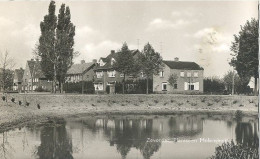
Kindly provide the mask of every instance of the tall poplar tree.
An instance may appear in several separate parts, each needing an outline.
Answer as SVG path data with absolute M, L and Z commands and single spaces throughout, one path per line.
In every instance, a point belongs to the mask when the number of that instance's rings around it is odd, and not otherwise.
M 65 7 L 65 4 L 62 4 L 59 12 L 58 19 L 55 14 L 55 10 L 56 6 L 54 1 L 51 1 L 49 6 L 48 15 L 44 16 L 44 20 L 40 23 L 41 31 L 41 35 L 39 39 L 38 51 L 37 52 L 41 59 L 41 64 L 42 70 L 47 78 L 50 80 L 53 80 L 53 92 L 56 93 L 56 87 L 58 81 L 59 83 L 60 89 L 62 92 L 62 84 L 64 83 L 67 70 L 71 67 L 74 53 L 73 45 L 74 47 L 75 26 L 71 22 L 71 18 L 70 11 L 69 7 Z

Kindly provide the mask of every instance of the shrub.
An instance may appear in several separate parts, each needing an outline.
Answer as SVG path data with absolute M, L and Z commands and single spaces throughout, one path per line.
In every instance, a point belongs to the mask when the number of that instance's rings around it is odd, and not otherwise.
M 178 107 L 179 106 L 183 105 L 183 103 L 178 103 Z
M 82 89 L 83 89 L 83 93 L 88 94 L 94 94 L 95 92 L 95 90 L 94 85 L 92 81 L 82 81 L 84 82 L 80 81 L 82 82 L 70 83 L 65 83 L 64 86 L 64 91 L 67 93 L 82 93 Z
M 201 100 L 201 102 L 203 102 L 204 103 L 206 98 L 204 96 Z
M 227 106 L 228 105 L 226 101 L 222 101 L 222 106 Z
M 235 100 L 234 99 L 233 104 L 235 104 L 239 101 Z
M 214 104 L 209 102 L 208 101 L 207 106 L 212 106 Z
M 259 153 L 258 147 L 252 147 L 244 146 L 240 144 L 234 144 L 233 139 L 230 144 L 228 141 L 227 143 L 223 143 L 222 145 L 215 148 L 215 155 L 209 158 L 212 159 L 247 159 L 258 159 L 259 157 Z
M 157 100 L 153 100 L 155 101 L 153 102 L 157 104 L 159 101 Z

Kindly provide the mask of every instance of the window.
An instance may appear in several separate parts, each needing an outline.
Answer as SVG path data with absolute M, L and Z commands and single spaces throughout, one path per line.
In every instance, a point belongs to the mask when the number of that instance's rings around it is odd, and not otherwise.
M 189 90 L 194 90 L 194 85 L 195 84 L 191 83 L 187 86 L 189 86 Z
M 140 73 L 142 78 L 143 76 L 144 78 L 144 73 L 143 72 Z
M 97 78 L 102 78 L 103 76 L 103 72 L 96 72 Z
M 180 76 L 183 77 L 184 77 L 184 72 L 182 72 L 184 71 L 180 72 Z
M 111 64 L 112 66 L 115 62 L 115 59 L 113 57 L 111 60 Z
M 115 77 L 116 71 L 115 70 L 114 71 L 110 71 L 106 72 L 108 73 L 108 77 Z
M 164 77 L 164 71 L 161 71 L 160 73 L 160 77 Z
M 96 83 L 95 85 L 94 83 L 95 90 L 103 90 L 103 83 Z
M 178 88 L 176 83 L 175 85 L 174 83 L 174 89 L 177 89 Z
M 198 77 L 198 72 L 194 72 L 194 77 Z
M 162 91 L 167 91 L 167 82 L 163 82 L 162 85 Z
M 187 77 L 191 77 L 191 72 L 187 72 Z

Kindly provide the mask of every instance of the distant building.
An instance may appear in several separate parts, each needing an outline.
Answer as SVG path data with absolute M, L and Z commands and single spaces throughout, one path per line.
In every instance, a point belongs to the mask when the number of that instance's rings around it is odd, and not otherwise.
M 22 90 L 22 83 L 23 79 L 24 69 L 20 68 L 21 69 L 15 69 L 14 73 L 13 86 L 13 91 L 16 91 L 21 92 Z
M 93 62 L 86 63 L 83 59 L 80 64 L 76 64 L 72 65 L 70 69 L 67 71 L 66 82 L 70 83 L 74 82 L 74 83 L 82 81 L 92 81 L 94 80 L 94 76 L 95 74 L 93 69 L 96 63 L 96 60 L 93 60 Z
M 47 79 L 43 73 L 41 68 L 40 61 L 36 59 L 37 60 L 32 59 L 28 61 L 27 61 L 23 77 L 23 82 L 22 84 L 23 90 L 28 91 L 35 91 L 36 89 L 41 87 L 43 89 L 47 91 L 51 91 L 52 89 L 52 81 L 47 80 Z
M 106 87 L 109 86 L 110 93 L 114 93 L 115 91 L 115 83 L 118 82 L 122 82 L 124 75 L 119 72 L 115 71 L 113 65 L 118 54 L 118 52 L 116 52 L 113 50 L 111 50 L 111 53 L 105 58 L 100 58 L 98 61 L 97 65 L 94 70 L 95 74 L 94 83 L 95 91 L 98 92 L 104 92 L 106 91 Z M 133 56 L 134 60 L 138 58 L 139 50 L 131 50 L 131 52 Z M 126 80 L 133 79 L 133 76 L 129 75 L 131 76 L 126 76 Z M 140 75 L 140 78 L 142 78 L 142 75 Z
M 202 93 L 203 91 L 203 75 L 204 69 L 194 62 L 187 62 L 181 61 L 177 58 L 176 57 L 174 61 L 163 61 L 164 65 L 165 65 L 163 69 L 160 71 L 159 75 L 153 76 L 153 91 L 156 93 L 164 93 L 169 92 L 174 93 L 174 92 L 178 93 L 191 92 L 197 92 Z M 170 76 L 170 75 L 174 74 L 176 78 L 177 77 L 176 81 L 177 81 L 173 86 L 169 84 L 168 80 Z

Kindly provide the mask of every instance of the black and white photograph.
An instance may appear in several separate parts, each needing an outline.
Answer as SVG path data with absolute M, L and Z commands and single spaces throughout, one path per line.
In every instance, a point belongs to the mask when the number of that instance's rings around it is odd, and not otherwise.
M 259 159 L 259 24 L 259 12 L 260 2 L 256 0 L 248 1 L 220 0 L 188 1 L 172 0 L 164 1 L 142 0 L 30 0 L 2 0 L 0 4 L 0 159 Z

